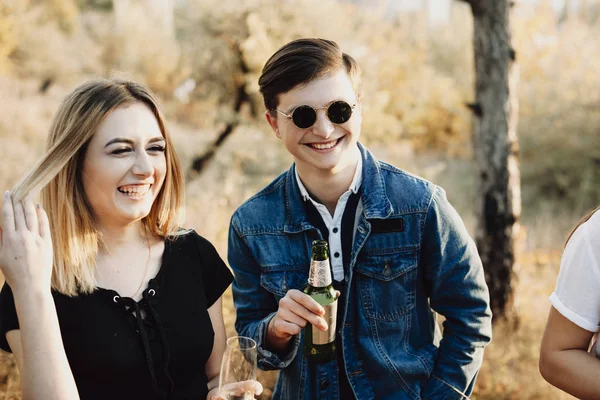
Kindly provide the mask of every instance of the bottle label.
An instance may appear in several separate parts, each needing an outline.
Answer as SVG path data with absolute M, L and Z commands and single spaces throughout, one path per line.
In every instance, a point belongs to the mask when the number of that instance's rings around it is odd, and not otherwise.
M 329 260 L 320 261 L 312 260 L 310 265 L 310 269 L 308 281 L 308 284 L 313 287 L 325 287 L 329 286 L 332 282 L 331 271 L 330 272 Z
M 323 331 L 313 325 L 312 328 L 312 339 L 314 345 L 321 345 L 330 343 L 334 341 L 336 337 L 336 332 L 337 310 L 338 300 L 326 305 L 322 305 L 326 313 L 323 316 L 328 325 L 328 331 Z

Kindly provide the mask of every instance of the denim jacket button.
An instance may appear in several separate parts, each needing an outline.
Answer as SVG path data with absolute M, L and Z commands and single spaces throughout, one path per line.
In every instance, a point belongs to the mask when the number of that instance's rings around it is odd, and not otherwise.
M 391 269 L 387 261 L 384 264 L 383 275 L 387 277 L 391 275 Z
M 366 232 L 365 228 L 363 226 L 359 226 L 358 229 L 358 230 L 361 234 L 365 234 Z
M 320 388 L 323 390 L 327 389 L 329 385 L 329 384 L 328 380 L 322 380 L 320 384 Z

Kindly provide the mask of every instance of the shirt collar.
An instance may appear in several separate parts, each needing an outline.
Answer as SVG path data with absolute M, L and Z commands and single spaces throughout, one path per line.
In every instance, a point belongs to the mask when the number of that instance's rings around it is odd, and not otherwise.
M 359 155 L 353 179 L 350 185 L 348 190 L 353 192 L 355 195 L 358 191 L 362 183 L 362 175 L 363 163 L 362 156 Z M 312 200 L 307 190 L 303 184 L 299 176 L 296 168 L 294 168 L 296 180 L 301 193 L 302 197 L 304 201 Z

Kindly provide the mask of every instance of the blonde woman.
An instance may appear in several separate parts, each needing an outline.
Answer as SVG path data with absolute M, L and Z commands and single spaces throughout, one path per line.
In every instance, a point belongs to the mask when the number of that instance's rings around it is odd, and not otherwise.
M 0 267 L 6 279 L 0 298 L 0 347 L 15 354 L 21 375 L 23 399 L 202 399 L 215 397 L 220 364 L 226 341 L 220 296 L 232 281 L 232 276 L 212 245 L 195 232 L 181 230 L 184 190 L 181 168 L 156 101 L 148 89 L 136 83 L 97 79 L 79 87 L 65 99 L 54 117 L 44 157 L 13 191 L 5 193 L 2 206 L 2 227 L 0 239 Z M 28 193 L 41 187 L 41 205 L 34 205 Z
M 542 342 L 539 365 L 542 376 L 551 384 L 581 399 L 600 399 L 600 359 L 598 359 L 597 348 L 588 353 L 590 342 L 594 334 L 600 330 L 600 207 L 597 207 L 580 222 L 567 241 L 561 261 L 561 266 L 555 290 L 550 297 L 552 305 Z

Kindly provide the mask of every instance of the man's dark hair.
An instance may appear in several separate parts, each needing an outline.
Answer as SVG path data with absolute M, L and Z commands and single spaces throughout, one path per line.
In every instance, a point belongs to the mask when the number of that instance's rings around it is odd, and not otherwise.
M 279 95 L 288 91 L 301 84 L 306 84 L 315 79 L 320 78 L 344 68 L 358 97 L 360 92 L 360 69 L 355 60 L 347 54 L 342 52 L 337 43 L 330 40 L 315 38 L 305 38 L 292 41 L 286 44 L 271 56 L 263 68 L 259 81 L 260 91 L 263 97 L 266 109 L 272 111 L 278 107 Z

